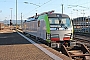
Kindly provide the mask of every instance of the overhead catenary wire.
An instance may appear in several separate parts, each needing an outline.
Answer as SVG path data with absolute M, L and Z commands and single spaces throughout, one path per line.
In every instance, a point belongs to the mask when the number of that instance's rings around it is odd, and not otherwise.
M 26 15 L 33 11 L 37 9 L 50 2 L 52 0 L 50 0 L 46 2 L 41 5 L 40 5 L 37 7 L 26 14 L 24 15 Z
M 39 5 L 33 3 L 25 2 L 23 3 L 28 4 L 34 5 L 40 7 Z M 26 7 L 22 9 L 22 13 L 26 8 L 27 7 L 28 7 L 27 5 Z

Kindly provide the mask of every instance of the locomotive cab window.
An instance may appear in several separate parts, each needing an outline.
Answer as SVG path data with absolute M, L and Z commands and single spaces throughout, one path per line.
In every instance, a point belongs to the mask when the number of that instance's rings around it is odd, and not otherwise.
M 52 26 L 54 27 L 58 27 L 58 29 L 61 28 L 66 28 L 64 29 L 71 27 L 71 22 L 69 18 L 61 18 L 55 17 L 51 17 L 49 18 L 50 26 L 54 25 Z
M 59 24 L 59 19 L 57 18 L 49 18 L 49 21 L 51 25 L 58 24 Z

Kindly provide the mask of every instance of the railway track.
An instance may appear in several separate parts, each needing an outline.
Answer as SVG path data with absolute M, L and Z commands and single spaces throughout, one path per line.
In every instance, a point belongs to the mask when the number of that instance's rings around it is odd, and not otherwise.
M 80 43 L 86 45 L 89 49 L 90 51 L 90 37 L 83 35 L 85 36 L 80 35 L 76 35 L 75 34 L 74 39 L 77 43 Z

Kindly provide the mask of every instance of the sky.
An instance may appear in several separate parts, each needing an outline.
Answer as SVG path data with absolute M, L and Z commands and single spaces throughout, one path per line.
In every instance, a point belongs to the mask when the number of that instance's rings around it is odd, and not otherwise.
M 63 5 L 63 13 L 69 15 L 71 19 L 72 18 L 73 18 L 85 16 L 87 17 L 90 16 L 89 12 L 90 14 L 90 0 L 17 0 L 17 19 L 20 20 L 21 18 L 21 12 L 22 14 L 22 19 L 25 20 L 29 17 L 34 16 L 36 12 L 37 13 L 40 14 L 41 13 L 53 10 L 57 13 L 62 13 L 62 3 Z M 0 0 L 0 20 L 10 20 L 11 18 L 11 9 L 9 8 L 12 8 L 12 20 L 15 20 L 16 18 L 16 0 Z M 29 2 L 27 4 L 23 2 Z

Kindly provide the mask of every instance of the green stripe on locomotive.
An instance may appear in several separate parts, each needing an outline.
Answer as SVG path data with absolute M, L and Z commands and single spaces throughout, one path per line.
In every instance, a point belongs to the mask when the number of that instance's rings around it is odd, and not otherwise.
M 40 16 L 39 16 L 38 20 L 44 20 L 46 25 L 46 31 L 49 35 L 50 33 L 50 25 L 49 20 L 47 14 L 45 14 Z
M 44 20 L 46 25 L 46 33 L 49 34 L 50 34 L 50 25 L 49 20 L 47 14 L 45 14 L 40 16 L 39 16 L 38 20 Z M 46 40 L 49 44 L 51 41 L 52 40 L 46 39 Z

